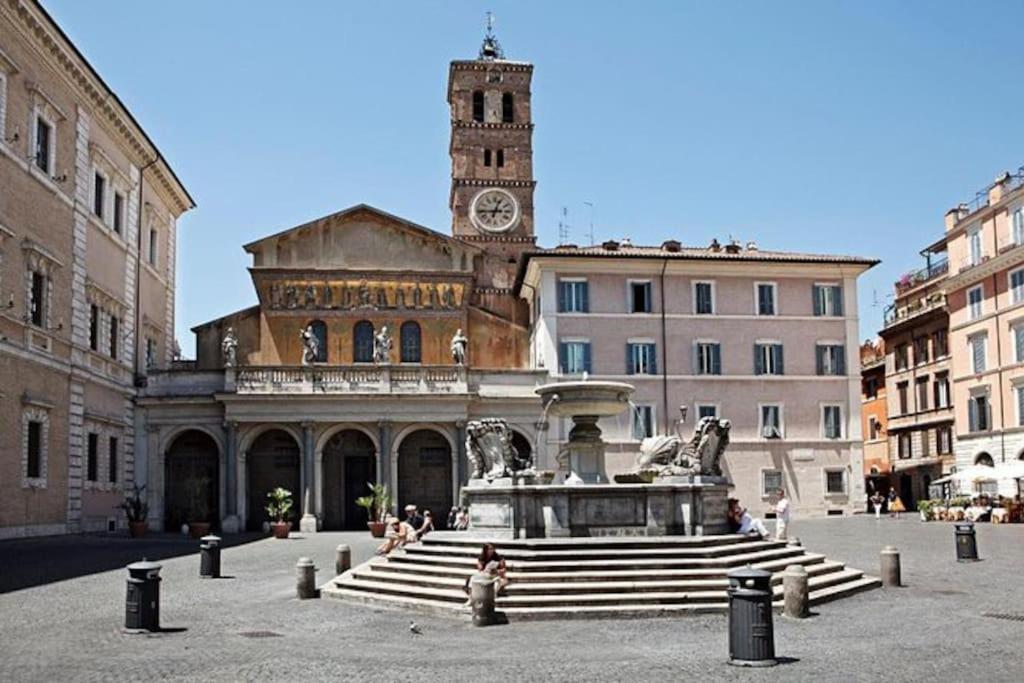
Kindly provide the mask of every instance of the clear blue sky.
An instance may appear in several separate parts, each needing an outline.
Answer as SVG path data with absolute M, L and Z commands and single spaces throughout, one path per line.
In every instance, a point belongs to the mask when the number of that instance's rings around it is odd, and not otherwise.
M 556 244 L 560 206 L 569 207 L 570 241 L 585 242 L 590 202 L 594 202 L 597 239 L 628 236 L 636 242 L 656 244 L 670 237 L 701 245 L 713 237 L 755 240 L 764 248 L 858 254 L 884 260 L 860 280 L 861 338 L 875 334 L 894 279 L 922 263 L 917 251 L 941 235 L 945 209 L 966 200 L 1003 170 L 1023 165 L 1020 27 L 1024 25 L 1024 2 L 599 2 L 487 1 L 346 2 L 43 0 L 48 9 L 155 139 L 200 206 L 180 222 L 177 335 L 187 355 L 194 346 L 189 327 L 256 302 L 241 244 L 362 201 L 444 232 L 450 231 L 448 121 L 445 93 L 448 60 L 476 57 L 486 9 L 496 14 L 496 32 L 509 58 L 534 62 L 536 217 L 541 244 Z

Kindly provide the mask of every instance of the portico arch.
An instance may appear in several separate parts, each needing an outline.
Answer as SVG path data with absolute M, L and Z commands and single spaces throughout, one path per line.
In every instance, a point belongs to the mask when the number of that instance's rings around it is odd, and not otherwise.
M 396 437 L 393 454 L 396 502 L 399 512 L 408 504 L 416 504 L 420 510 L 430 509 L 437 520 L 442 520 L 454 502 L 457 485 L 454 458 L 457 448 L 452 434 L 441 426 L 430 424 L 407 425 Z
M 974 464 L 992 467 L 994 466 L 994 462 L 992 457 L 988 452 L 983 452 L 978 454 L 975 458 Z
M 245 460 L 246 490 L 246 528 L 251 531 L 259 531 L 265 521 L 270 521 L 265 509 L 266 493 L 279 486 L 292 492 L 293 507 L 288 520 L 292 522 L 294 529 L 302 515 L 302 506 L 300 465 L 301 441 L 289 430 L 277 427 L 262 429 L 253 437 L 246 441 Z
M 318 465 L 318 481 L 322 483 L 317 488 L 320 516 L 324 530 L 365 529 L 366 513 L 355 504 L 356 499 L 370 493 L 367 485 L 377 482 L 376 472 L 377 448 L 375 442 L 364 430 L 353 428 L 334 430 L 317 455 Z
M 379 438 L 379 433 L 359 423 L 346 422 L 332 425 L 322 430 L 315 442 L 314 449 L 314 459 L 315 481 L 319 482 L 314 493 L 314 500 L 315 512 L 322 521 L 325 511 L 325 498 L 326 484 L 324 474 L 324 450 L 327 444 L 339 433 L 350 430 L 358 432 L 366 436 L 372 445 L 372 453 L 374 469 L 371 476 L 367 481 L 377 482 L 379 478 L 381 453 Z M 328 529 L 331 528 L 325 523 L 323 528 Z M 358 495 L 364 495 L 369 492 L 367 490 Z
M 168 444 L 165 452 L 163 477 L 164 487 L 163 521 L 165 530 L 176 531 L 184 524 L 191 522 L 206 522 L 217 526 L 221 517 L 219 489 L 222 448 L 217 440 L 206 428 L 183 428 L 177 430 L 164 442 Z

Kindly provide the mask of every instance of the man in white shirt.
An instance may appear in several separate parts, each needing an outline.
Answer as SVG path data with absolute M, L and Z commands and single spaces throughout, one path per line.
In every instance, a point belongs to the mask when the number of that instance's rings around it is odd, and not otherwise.
M 787 528 L 790 521 L 791 507 L 790 502 L 786 496 L 784 489 L 780 488 L 777 492 L 778 499 L 775 507 L 776 517 L 776 533 L 775 535 L 777 540 L 785 540 L 787 537 Z

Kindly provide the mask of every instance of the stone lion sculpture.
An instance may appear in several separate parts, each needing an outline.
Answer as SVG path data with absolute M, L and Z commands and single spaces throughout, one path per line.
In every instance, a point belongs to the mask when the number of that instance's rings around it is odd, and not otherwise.
M 720 461 L 729 443 L 729 433 L 731 426 L 729 420 L 712 417 L 704 417 L 698 423 L 690 441 L 685 443 L 679 435 L 658 436 L 646 438 L 641 442 L 639 454 L 636 461 L 636 472 L 652 472 L 658 475 L 689 475 L 722 476 Z
M 512 431 L 505 420 L 496 417 L 468 422 L 466 429 L 466 451 L 473 468 L 471 478 L 492 480 L 496 478 L 535 474 L 530 456 L 522 457 L 512 442 Z

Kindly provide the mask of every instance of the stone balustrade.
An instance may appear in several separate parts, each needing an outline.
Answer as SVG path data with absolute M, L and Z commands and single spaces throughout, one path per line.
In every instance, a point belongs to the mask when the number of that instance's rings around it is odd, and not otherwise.
M 389 394 L 413 393 L 454 394 L 467 392 L 467 372 L 465 368 L 453 366 L 369 366 L 353 365 L 349 366 L 293 366 L 241 367 L 227 373 L 226 390 L 242 394 L 366 393 Z

